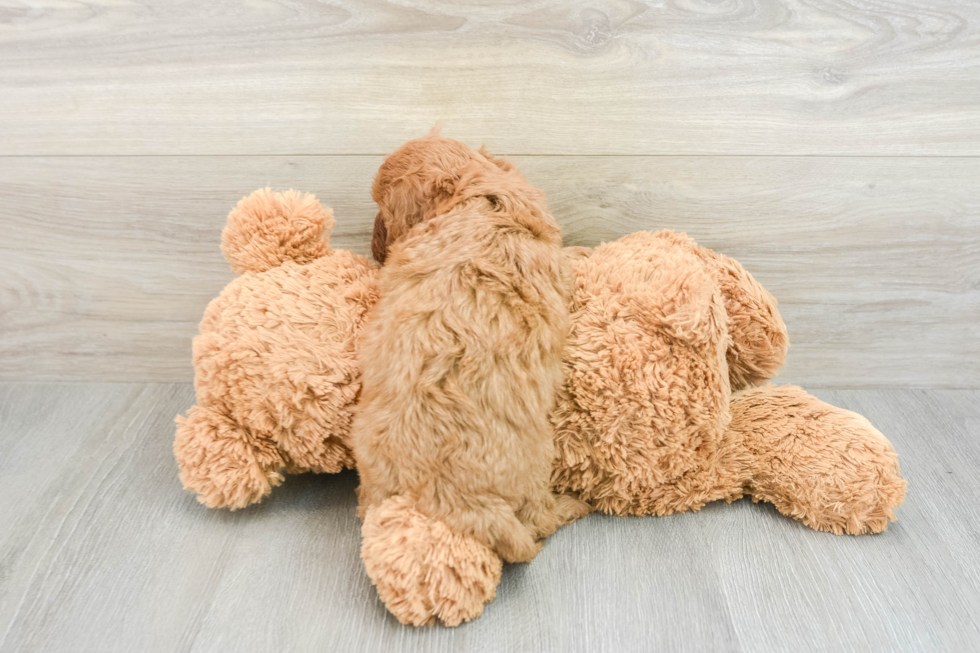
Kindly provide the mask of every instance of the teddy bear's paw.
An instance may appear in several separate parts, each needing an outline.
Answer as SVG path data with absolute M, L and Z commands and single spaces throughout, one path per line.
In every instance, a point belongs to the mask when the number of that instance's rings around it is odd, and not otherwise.
M 758 461 L 749 489 L 755 501 L 763 500 L 774 504 L 779 511 L 801 521 L 814 529 L 839 534 L 881 533 L 896 518 L 894 510 L 905 498 L 906 482 L 901 476 L 897 455 L 890 442 L 861 415 L 825 403 L 792 386 L 775 387 L 768 386 L 743 393 L 733 400 L 733 425 L 740 423 L 747 443 L 755 452 Z M 757 419 L 745 420 L 754 411 Z
M 907 482 L 901 477 L 897 457 L 890 443 L 861 416 L 851 413 L 852 418 L 856 424 L 866 424 L 865 437 L 850 442 L 846 450 L 826 477 L 815 483 L 811 505 L 806 506 L 803 522 L 818 530 L 841 534 L 856 535 L 881 532 L 887 529 L 889 522 L 897 520 L 894 509 L 901 505 L 905 497 Z
M 902 503 L 905 493 L 906 482 L 895 474 L 879 475 L 879 470 L 867 474 L 861 474 L 842 479 L 838 477 L 846 486 L 854 489 L 850 492 L 839 485 L 833 488 L 818 488 L 807 493 L 801 492 L 792 497 L 789 493 L 778 496 L 761 497 L 758 493 L 753 493 L 753 500 L 767 500 L 773 503 L 779 511 L 801 521 L 816 530 L 838 534 L 857 535 L 882 532 L 887 529 L 889 522 L 897 520 L 894 509 Z
M 485 605 L 493 600 L 500 580 L 502 565 L 501 559 L 489 548 L 472 538 L 455 533 L 446 524 L 420 513 L 406 497 L 395 496 L 367 509 L 362 528 L 362 556 L 368 574 L 389 611 L 402 623 L 419 626 L 433 623 L 437 620 L 448 626 L 455 626 L 479 616 Z
M 174 446 L 174 452 L 181 471 L 180 478 L 185 488 L 197 493 L 199 501 L 210 508 L 223 507 L 235 510 L 258 502 L 284 479 L 280 472 L 284 464 L 280 454 L 272 442 L 255 437 L 228 417 L 207 408 L 193 406 L 186 417 L 176 417 L 178 426 Z

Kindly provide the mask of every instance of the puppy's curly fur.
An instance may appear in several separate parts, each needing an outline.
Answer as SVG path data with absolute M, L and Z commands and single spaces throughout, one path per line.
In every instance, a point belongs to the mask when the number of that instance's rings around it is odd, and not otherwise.
M 567 280 L 563 276 L 560 230 L 540 193 L 513 166 L 458 142 L 432 134 L 403 145 L 382 165 L 372 190 L 379 207 L 374 246 L 377 259 L 386 261 L 379 280 L 380 296 L 362 342 L 363 389 L 351 437 L 361 480 L 359 492 L 362 514 L 392 497 L 403 497 L 416 510 L 491 548 L 506 561 L 528 561 L 539 552 L 542 540 L 562 525 L 589 512 L 584 502 L 551 492 L 549 478 L 554 451 L 548 415 L 561 379 L 561 358 L 569 325 Z

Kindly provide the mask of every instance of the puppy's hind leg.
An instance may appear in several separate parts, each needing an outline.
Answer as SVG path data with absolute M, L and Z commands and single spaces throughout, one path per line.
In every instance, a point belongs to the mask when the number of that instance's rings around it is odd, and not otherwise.
M 590 510 L 588 504 L 570 495 L 555 495 L 549 491 L 536 500 L 530 500 L 517 511 L 517 517 L 533 531 L 536 539 L 542 539 L 551 535 L 559 528 L 587 515 Z
M 461 493 L 459 489 L 464 484 L 449 476 L 436 476 L 409 492 L 415 499 L 415 504 L 419 511 L 445 523 L 456 532 L 474 538 L 490 548 L 506 562 L 527 562 L 534 558 L 542 547 L 534 530 L 522 522 L 515 513 L 515 508 L 492 487 L 472 488 L 470 492 Z
M 558 527 L 569 524 L 589 514 L 591 507 L 585 502 L 571 495 L 560 494 L 555 496 L 556 510 L 559 521 Z
M 520 520 L 511 506 L 500 497 L 485 497 L 469 497 L 465 505 L 457 505 L 445 512 L 435 513 L 452 527 L 481 541 L 494 550 L 504 561 L 512 563 L 530 561 L 539 553 L 543 545 L 535 531 Z
M 495 524 L 491 529 L 491 536 L 494 542 L 494 549 L 504 561 L 513 563 L 518 562 L 529 562 L 540 552 L 543 546 L 543 540 L 537 539 L 534 532 L 518 520 L 514 513 L 510 511 L 510 519 Z

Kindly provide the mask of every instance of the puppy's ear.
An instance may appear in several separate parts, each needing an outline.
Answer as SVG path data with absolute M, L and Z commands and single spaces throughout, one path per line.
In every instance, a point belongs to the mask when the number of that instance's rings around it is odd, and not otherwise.
M 387 229 L 382 215 L 379 213 L 376 217 L 375 221 L 371 246 L 372 255 L 377 262 L 383 265 L 387 255 Z
M 375 223 L 372 241 L 372 254 L 377 261 L 383 264 L 387 256 L 388 247 L 398 241 L 414 226 L 423 220 L 428 202 L 426 193 L 431 191 L 418 175 L 406 175 L 391 182 L 378 202 L 379 210 Z
M 406 175 L 393 181 L 388 188 L 380 214 L 385 217 L 385 228 L 391 242 L 400 238 L 409 229 L 422 220 L 425 207 L 427 187 L 419 175 Z
M 387 248 L 402 238 L 413 227 L 423 221 L 453 206 L 457 188 L 461 183 L 460 176 L 442 171 L 428 171 L 428 174 L 407 174 L 390 182 L 383 194 L 378 200 L 379 212 L 375 222 L 372 244 L 372 254 L 379 263 L 383 263 L 387 255 Z

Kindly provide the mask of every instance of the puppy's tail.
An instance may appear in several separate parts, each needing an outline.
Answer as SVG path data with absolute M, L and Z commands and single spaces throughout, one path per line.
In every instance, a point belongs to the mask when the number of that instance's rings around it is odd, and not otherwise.
M 406 496 L 394 496 L 366 510 L 362 530 L 362 557 L 368 574 L 389 611 L 403 623 L 419 626 L 439 621 L 448 626 L 455 626 L 479 616 L 485 605 L 493 600 L 501 577 L 502 561 L 490 548 L 474 539 L 454 532 L 444 522 L 423 515 Z
M 330 253 L 329 235 L 335 223 L 331 209 L 322 206 L 313 194 L 295 191 L 275 192 L 268 188 L 257 190 L 241 200 L 229 214 L 222 236 L 221 250 L 235 273 L 260 272 L 273 268 L 288 260 L 306 263 Z

